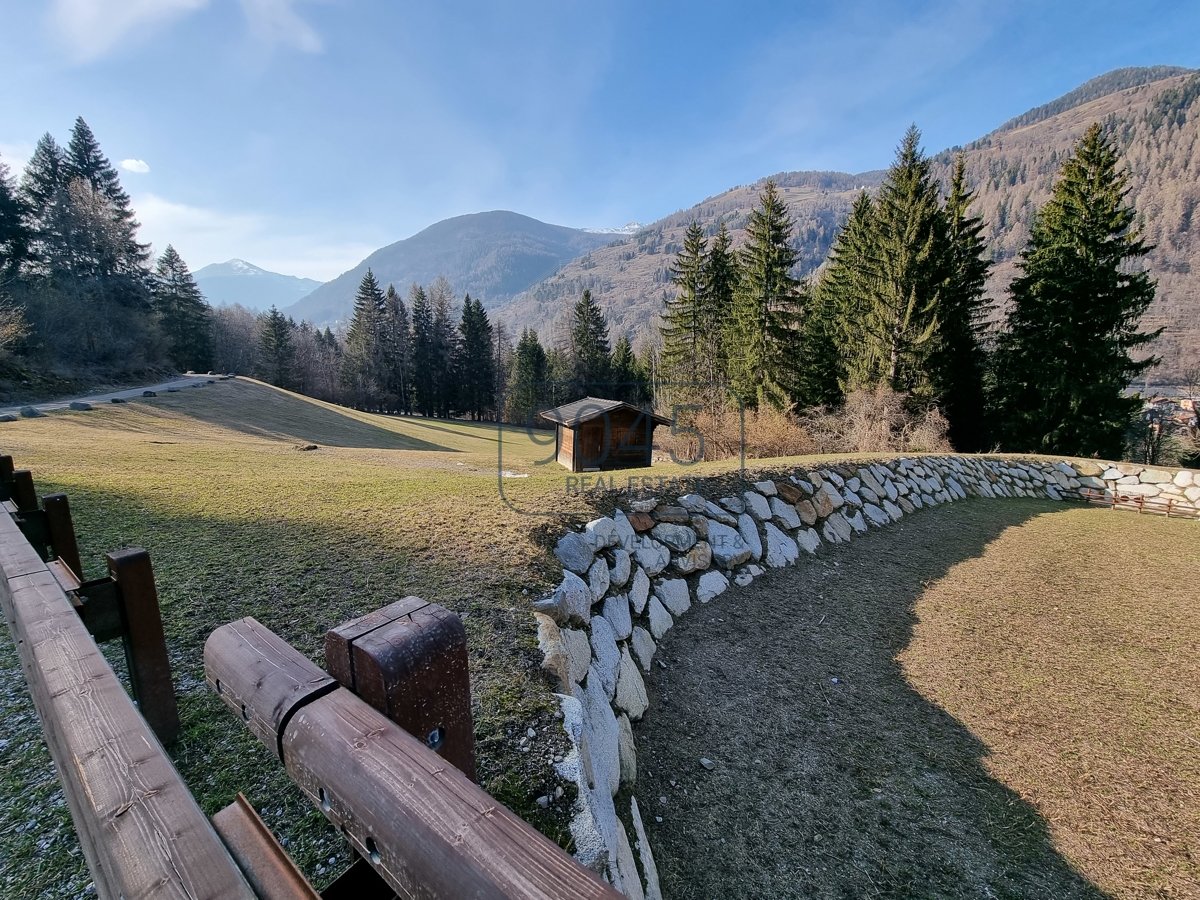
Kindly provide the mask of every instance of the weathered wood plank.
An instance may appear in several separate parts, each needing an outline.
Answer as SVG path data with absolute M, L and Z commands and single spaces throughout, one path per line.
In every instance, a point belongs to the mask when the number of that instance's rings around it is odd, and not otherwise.
M 5 577 L 0 577 L 0 599 L 62 784 L 82 847 L 100 897 L 149 898 L 248 898 L 254 895 L 152 732 L 92 640 L 56 579 L 45 566 L 31 572 L 33 551 L 19 535 L 8 516 L 0 515 L 0 537 Z M 10 561 L 18 574 L 8 571 Z
M 305 657 L 251 618 L 217 628 L 205 647 L 206 677 L 211 685 L 220 680 L 222 695 L 272 750 L 276 750 L 276 738 L 262 723 L 281 722 L 282 735 L 277 747 L 286 769 L 299 786 L 402 897 L 457 899 L 462 898 L 604 898 L 614 900 L 619 897 L 609 886 L 479 788 L 462 773 L 379 712 L 331 680 L 332 691 L 305 695 L 324 673 Z
M 408 616 L 428 605 L 427 601 L 417 597 L 410 596 L 337 626 L 326 633 L 324 644 L 326 670 L 343 686 L 353 690 L 355 681 L 353 668 L 352 647 L 356 641 L 371 632 L 398 619 Z
M 171 744 L 178 737 L 180 726 L 171 668 L 152 567 L 148 553 L 141 548 L 130 548 L 106 554 L 108 570 L 119 591 L 130 681 L 142 715 L 163 744 Z
M 244 795 L 239 793 L 234 802 L 216 813 L 212 818 L 213 825 L 260 900 L 321 900 L 320 896 L 286 853 Z
M 278 758 L 282 759 L 281 744 L 283 726 L 299 704 L 337 688 L 337 681 L 252 617 L 248 617 L 215 629 L 206 642 L 204 652 L 206 681 L 223 701 Z
M 82 565 L 68 499 L 66 495 L 59 493 L 45 496 L 42 501 L 49 541 L 57 560 L 62 563 L 81 580 L 83 579 Z
M 18 509 L 24 511 L 31 511 L 36 510 L 38 506 L 37 495 L 31 472 L 30 470 L 18 470 L 13 473 L 12 489 L 13 499 Z
M 284 761 L 290 775 L 315 804 L 341 828 L 357 850 L 403 898 L 521 898 L 543 900 L 563 898 L 618 898 L 612 888 L 470 781 L 464 774 L 347 690 L 341 689 L 302 706 L 288 722 L 283 744 Z
M 357 638 L 353 646 L 354 674 L 353 692 L 464 772 L 474 782 L 476 775 L 468 655 L 465 627 L 457 615 L 434 603 Z

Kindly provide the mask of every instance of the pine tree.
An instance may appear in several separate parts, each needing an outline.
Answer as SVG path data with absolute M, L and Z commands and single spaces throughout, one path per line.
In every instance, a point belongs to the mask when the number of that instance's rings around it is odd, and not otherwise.
M 975 195 L 966 185 L 964 157 L 960 153 L 956 158 L 944 211 L 948 242 L 947 277 L 940 296 L 939 331 L 929 360 L 930 376 L 935 397 L 949 424 L 949 436 L 954 448 L 964 452 L 977 452 L 987 448 L 987 417 L 985 407 L 984 380 L 986 361 L 982 340 L 989 308 L 985 295 L 985 287 L 991 264 L 983 236 L 984 224 L 981 218 L 968 214 Z
M 0 158 L 0 293 L 4 290 L 6 284 L 15 278 L 28 253 L 30 239 L 27 222 L 27 212 L 24 202 L 17 189 L 7 165 Z
M 671 268 L 671 280 L 678 290 L 675 296 L 667 300 L 660 325 L 662 344 L 661 359 L 667 378 L 688 392 L 697 385 L 707 367 L 704 359 L 706 318 L 705 313 L 705 268 L 707 252 L 707 241 L 701 226 L 694 220 L 686 230 L 683 244 Z
M 1124 434 L 1141 401 L 1123 394 L 1130 383 L 1158 361 L 1150 356 L 1136 362 L 1131 356 L 1161 333 L 1138 331 L 1139 321 L 1155 297 L 1155 285 L 1149 274 L 1135 266 L 1150 250 L 1135 227 L 1136 211 L 1127 201 L 1128 173 L 1118 170 L 1118 154 L 1097 123 L 1090 127 L 1062 168 L 1051 197 L 1035 217 L 1028 244 L 1019 258 L 1019 274 L 1010 288 L 1012 303 L 997 352 L 996 395 L 1003 447 L 1008 450 L 1120 459 Z
M 53 137 L 47 132 L 38 142 L 22 176 L 19 194 L 27 213 L 30 232 L 30 253 L 35 274 L 48 274 L 54 270 L 62 255 L 63 208 L 66 202 L 66 166 L 65 155 Z
M 356 294 L 352 319 L 346 334 L 342 364 L 342 380 L 352 405 L 361 408 L 374 408 L 378 406 L 383 386 L 381 342 L 385 312 L 385 298 L 372 271 L 369 267 L 361 280 Z
M 107 202 L 113 226 L 121 248 L 116 261 L 116 271 L 107 274 L 134 276 L 139 274 L 149 259 L 149 246 L 136 241 L 137 224 L 128 194 L 122 188 L 116 169 L 102 152 L 94 135 L 85 121 L 80 116 L 75 122 L 64 161 L 64 172 L 67 182 L 82 181 Z
M 723 388 L 728 379 L 728 364 L 725 336 L 727 323 L 731 320 L 736 287 L 739 279 L 738 260 L 731 248 L 732 242 L 726 223 L 722 220 L 704 262 L 703 279 L 703 298 L 701 354 L 701 381 L 715 388 Z
M 384 295 L 384 311 L 381 341 L 381 360 L 383 386 L 387 405 L 390 411 L 406 415 L 411 414 L 411 340 L 409 315 L 403 299 L 390 283 Z
M 176 365 L 183 370 L 208 371 L 213 363 L 211 310 L 184 261 L 173 247 L 169 244 L 157 263 L 153 283 L 153 300 L 159 326 L 167 342 L 167 352 Z
M 457 404 L 457 385 L 454 378 L 453 363 L 457 353 L 458 333 L 455 321 L 453 289 L 446 278 L 439 276 L 429 288 L 429 297 L 433 315 L 433 360 L 434 390 L 436 415 L 447 419 Z
M 728 350 L 731 388 L 742 403 L 753 408 L 764 402 L 782 406 L 786 400 L 781 381 L 787 360 L 791 358 L 798 308 L 798 283 L 791 273 L 798 257 L 791 245 L 793 223 L 773 181 L 767 181 L 757 207 L 751 212 L 747 229 L 747 242 L 740 252 L 740 277 L 734 297 L 732 313 L 726 340 Z
M 413 395 L 415 408 L 422 416 L 431 417 L 437 415 L 437 381 L 435 367 L 437 363 L 433 311 L 424 288 L 414 284 L 410 291 L 410 305 L 412 321 L 412 373 Z
M 514 353 L 505 396 L 505 413 L 508 421 L 520 424 L 533 424 L 537 413 L 552 401 L 548 401 L 548 381 L 549 367 L 546 353 L 533 329 L 527 328 L 522 333 Z
M 474 421 L 481 421 L 495 406 L 492 336 L 492 328 L 481 302 L 472 299 L 469 294 L 465 296 L 456 353 L 456 366 L 459 409 Z
M 855 199 L 848 221 L 839 233 L 806 308 L 803 321 L 802 352 L 798 360 L 795 383 L 796 399 L 800 406 L 833 406 L 842 402 L 845 392 L 871 382 L 871 373 L 864 350 L 866 339 L 867 298 L 874 293 L 878 254 L 874 204 L 865 190 Z
M 603 396 L 610 386 L 610 350 L 607 325 L 602 311 L 592 296 L 590 290 L 585 290 L 573 309 L 569 352 L 570 376 L 573 392 L 577 397 L 597 395 Z
M 292 338 L 292 323 L 273 305 L 269 310 L 260 317 L 261 322 L 259 348 L 259 370 L 264 380 L 271 384 L 289 389 L 293 383 L 293 367 L 295 350 Z
M 868 385 L 884 381 L 897 391 L 928 399 L 932 391 L 926 363 L 938 329 L 939 302 L 946 275 L 946 230 L 930 162 L 920 148 L 920 132 L 912 125 L 904 136 L 874 204 L 874 255 L 871 264 L 863 321 L 862 359 L 854 369 Z
M 611 399 L 617 399 L 636 404 L 647 402 L 650 398 L 646 376 L 633 352 L 632 346 L 628 336 L 623 334 L 618 340 L 612 352 L 611 365 L 611 376 L 613 388 L 611 394 Z

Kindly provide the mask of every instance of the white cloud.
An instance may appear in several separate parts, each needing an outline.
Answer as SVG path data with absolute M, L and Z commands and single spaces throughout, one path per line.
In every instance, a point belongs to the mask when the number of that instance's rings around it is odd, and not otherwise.
M 320 53 L 324 44 L 314 29 L 298 15 L 294 8 L 296 0 L 241 0 L 241 4 L 251 30 L 256 37 L 268 43 L 280 43 L 308 53 Z
M 210 0 L 54 0 L 50 13 L 50 21 L 60 40 L 64 43 L 76 62 L 88 62 L 103 57 L 128 38 L 140 39 L 175 20 L 205 7 Z
M 382 238 L 376 243 L 347 241 L 341 233 L 323 231 L 318 227 L 307 231 L 303 222 L 252 212 L 231 212 L 179 203 L 155 194 L 135 196 L 133 204 L 141 223 L 140 238 L 153 244 L 154 253 L 162 252 L 169 242 L 177 249 L 192 270 L 211 263 L 241 258 L 272 271 L 326 281 L 351 268 L 385 242 Z
M 92 62 L 109 54 L 122 44 L 144 39 L 169 25 L 210 5 L 210 0 L 53 0 L 49 13 L 50 26 L 76 63 Z M 324 49 L 319 35 L 294 9 L 297 0 L 241 0 L 241 6 L 251 33 L 258 39 L 270 44 L 281 44 L 312 54 Z
M 0 161 L 7 165 L 11 176 L 15 177 L 20 175 L 32 154 L 34 149 L 33 145 L 25 143 L 8 143 L 0 142 Z
M 123 170 L 134 173 L 142 174 L 149 173 L 151 169 L 148 163 L 139 159 L 125 159 L 120 161 L 120 166 Z

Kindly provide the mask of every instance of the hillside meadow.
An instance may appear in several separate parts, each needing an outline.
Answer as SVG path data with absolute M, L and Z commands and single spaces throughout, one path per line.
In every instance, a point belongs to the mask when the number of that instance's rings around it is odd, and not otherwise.
M 171 756 L 209 814 L 244 791 L 318 884 L 349 862 L 341 840 L 301 798 L 281 769 L 209 693 L 203 682 L 202 645 L 214 627 L 251 614 L 320 663 L 327 628 L 411 594 L 440 603 L 462 615 L 469 635 L 479 777 L 485 788 L 562 843 L 570 842 L 561 812 L 540 810 L 534 800 L 547 790 L 548 762 L 567 747 L 554 723 L 552 694 L 541 672 L 529 596 L 559 574 L 547 546 L 569 516 L 588 516 L 598 501 L 593 494 L 568 493 L 568 473 L 553 461 L 553 434 L 496 425 L 371 415 L 339 407 L 240 378 L 140 401 L 11 422 L 0 441 L 19 467 L 32 469 L 39 493 L 68 494 L 88 576 L 103 575 L 103 552 L 127 545 L 147 548 L 155 568 L 185 732 Z M 0 896 L 76 896 L 89 881 L 6 630 L 0 637 L 0 661 L 5 687 L 0 694 L 0 794 L 8 800 L 0 812 Z M 685 468 L 659 465 L 629 477 L 658 479 L 688 474 Z M 105 646 L 118 672 L 123 664 L 118 643 Z
M 4 425 L 0 447 L 33 473 L 40 493 L 63 491 L 69 495 L 88 575 L 101 575 L 104 551 L 132 545 L 148 548 L 155 567 L 185 730 L 170 755 L 205 810 L 211 814 L 243 791 L 316 884 L 326 883 L 350 860 L 344 843 L 290 783 L 281 768 L 205 688 L 201 652 L 206 637 L 218 625 L 251 614 L 320 663 L 325 629 L 407 595 L 419 595 L 460 613 L 469 634 L 479 779 L 487 790 L 568 848 L 569 797 L 543 811 L 535 799 L 553 790 L 550 761 L 565 752 L 549 682 L 542 674 L 529 601 L 561 575 L 550 549 L 566 524 L 612 509 L 612 488 L 676 494 L 696 475 L 706 476 L 713 491 L 736 489 L 736 460 L 688 467 L 667 463 L 576 484 L 586 492 L 568 491 L 570 475 L 552 461 L 552 435 L 486 424 L 378 416 L 335 407 L 241 378 L 86 412 L 59 413 Z M 0 634 L 0 797 L 0 897 L 81 897 L 90 881 L 7 632 Z M 1028 665 L 1014 666 L 987 647 L 1008 647 L 1002 634 L 969 648 L 951 665 L 921 648 L 944 643 L 937 628 L 959 628 L 962 614 L 945 601 L 974 596 L 969 567 L 955 583 L 916 606 L 922 622 L 902 663 L 924 695 L 978 734 L 993 737 L 1011 715 L 992 722 L 988 697 L 976 697 L 963 687 L 973 660 L 983 660 L 990 683 L 1030 677 Z M 1122 788 L 1120 759 L 1098 785 L 1094 803 L 1075 805 L 1064 820 L 1053 767 L 1038 768 L 1008 753 L 988 771 L 1048 814 L 1056 836 L 1087 876 L 1092 856 L 1078 850 L 1078 836 L 1110 830 L 1105 804 L 1130 805 L 1127 818 L 1148 814 L 1198 790 L 1194 771 L 1176 785 L 1143 784 L 1136 793 Z M 1064 541 L 1021 541 L 1028 613 L 1039 608 L 1037 573 L 1051 568 L 1053 603 L 1067 602 L 1076 582 L 1099 591 L 1097 579 L 1075 571 L 1063 542 L 1093 543 L 1104 559 L 1137 558 L 1143 520 L 1132 515 L 1083 510 Z M 1119 723 L 1114 742 L 1139 747 L 1146 728 L 1186 725 L 1176 712 L 1150 701 Z M 1164 522 L 1170 551 L 1185 569 L 1195 561 L 1193 522 Z M 1073 670 L 1076 697 L 1107 685 L 1103 661 Z M 1178 819 L 1170 848 L 1185 853 L 1196 837 L 1191 818 Z M 1038 669 L 1054 664 L 1053 642 L 1070 639 L 1061 629 L 1039 645 Z M 1037 735 L 1044 753 L 1073 753 L 1053 729 Z M 1123 883 L 1162 886 L 1152 863 Z M 829 457 L 760 461 L 755 466 L 809 465 Z M 1195 619 L 1178 619 L 1192 629 L 1171 644 L 1196 646 Z M 995 529 L 1005 528 L 998 504 L 975 503 L 979 516 L 996 509 Z M 120 647 L 110 644 L 106 654 L 120 673 Z M 1154 655 L 1156 648 L 1141 638 L 1132 652 Z M 995 582 L 995 572 L 980 569 L 977 578 Z M 1157 667 L 1135 675 L 1162 676 Z

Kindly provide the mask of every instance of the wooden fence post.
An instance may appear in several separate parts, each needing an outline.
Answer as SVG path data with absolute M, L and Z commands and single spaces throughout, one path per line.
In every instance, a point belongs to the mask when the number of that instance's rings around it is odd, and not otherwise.
M 69 568 L 79 581 L 83 581 L 82 565 L 68 500 L 65 494 L 58 493 L 44 497 L 42 502 L 45 515 L 48 540 L 56 558 Z
M 12 497 L 18 509 L 23 512 L 36 511 L 38 504 L 36 491 L 30 470 L 18 470 L 13 472 Z
M 534 900 L 620 900 L 619 895 L 597 875 L 570 858 L 562 849 L 520 819 L 413 736 L 333 680 L 324 671 L 250 617 L 217 628 L 206 642 L 204 653 L 206 680 L 237 715 L 247 722 L 273 751 L 278 751 L 291 778 L 399 896 L 454 899 L 471 897 Z
M 165 637 L 151 562 L 147 552 L 139 548 L 131 548 L 106 554 L 108 569 L 120 592 L 126 654 L 133 693 L 143 715 L 164 744 L 169 744 L 177 738 L 180 725 Z
M 326 633 L 325 646 L 327 669 L 340 683 L 439 754 L 474 781 L 476 776 L 468 655 L 465 629 L 458 616 L 445 608 L 412 596 L 338 626 Z

